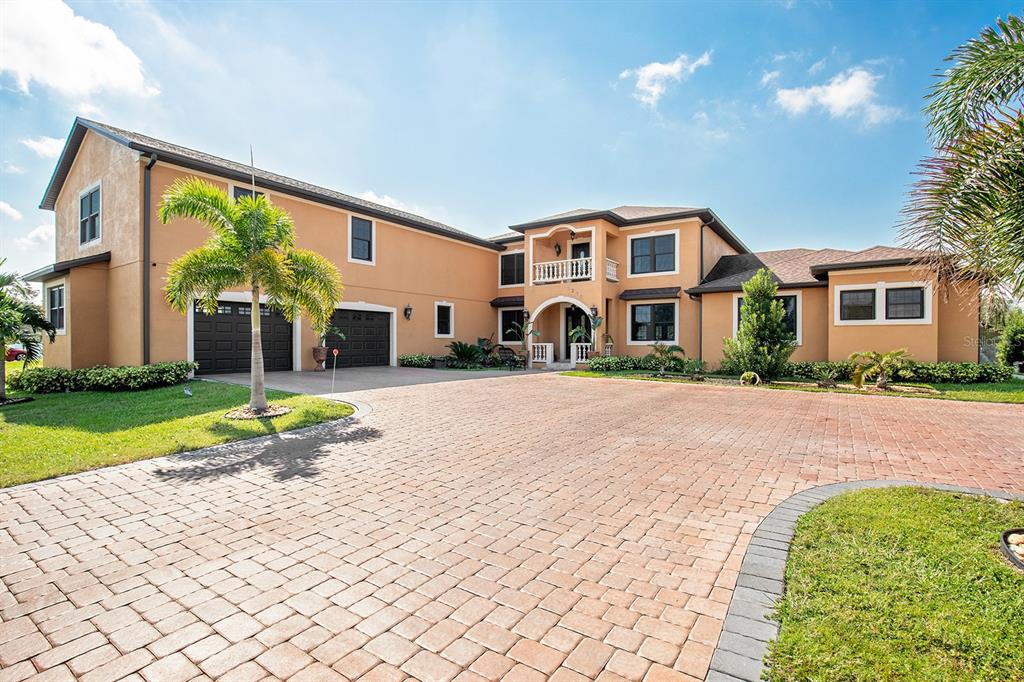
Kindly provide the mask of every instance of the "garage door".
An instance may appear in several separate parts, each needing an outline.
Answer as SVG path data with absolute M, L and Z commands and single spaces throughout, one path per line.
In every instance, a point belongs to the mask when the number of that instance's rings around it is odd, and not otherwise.
M 216 315 L 208 315 L 197 308 L 194 314 L 194 359 L 198 364 L 197 374 L 248 372 L 250 368 L 251 338 L 251 306 L 247 303 L 220 301 Z M 261 331 L 265 371 L 292 370 L 292 326 L 281 313 L 261 306 Z
M 336 310 L 332 319 L 332 324 L 343 332 L 346 338 L 342 340 L 338 337 L 328 336 L 327 345 L 330 350 L 336 348 L 340 351 L 337 360 L 337 367 L 357 367 L 390 365 L 390 313 L 352 310 Z M 329 351 L 327 365 L 328 369 L 333 366 L 333 356 Z

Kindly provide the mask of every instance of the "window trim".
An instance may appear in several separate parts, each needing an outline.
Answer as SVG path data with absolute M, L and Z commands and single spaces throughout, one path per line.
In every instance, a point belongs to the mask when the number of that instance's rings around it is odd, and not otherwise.
M 103 228 L 103 207 L 104 203 L 102 185 L 102 179 L 95 182 L 79 193 L 78 200 L 79 217 L 77 223 L 77 230 L 79 238 L 79 247 L 82 247 L 95 244 L 102 242 Z M 97 237 L 86 241 L 81 241 L 81 198 L 99 189 L 99 204 Z
M 63 324 L 60 328 L 55 327 L 56 334 L 60 336 L 66 335 L 68 323 L 68 292 L 66 279 L 59 279 L 45 285 L 44 297 L 45 315 L 47 321 L 51 321 L 51 311 L 49 298 L 51 290 L 59 288 L 63 289 L 62 298 L 63 320 Z
M 647 232 L 635 235 L 631 234 L 627 236 L 626 261 L 627 259 L 627 277 L 658 277 L 678 275 L 679 271 L 680 249 L 680 229 L 671 229 L 661 231 Z M 634 240 L 666 235 L 674 235 L 674 265 L 672 271 L 662 271 L 646 273 L 634 273 L 633 268 L 632 245 Z
M 879 281 L 872 283 L 850 284 L 839 284 L 833 285 L 833 326 L 881 326 L 904 325 L 932 325 L 933 303 L 933 286 L 931 281 Z M 924 292 L 924 314 L 922 318 L 906 319 L 890 319 L 886 318 L 885 292 L 889 289 L 901 289 L 904 288 L 921 288 Z M 850 290 L 875 290 L 875 318 L 868 320 L 841 320 L 841 292 Z
M 369 217 L 353 213 L 348 214 L 347 260 L 351 263 L 368 266 L 375 266 L 378 243 L 376 233 L 377 221 Z M 353 223 L 354 218 L 370 221 L 371 237 L 371 258 L 368 260 L 354 258 L 352 246 L 354 236 Z
M 776 295 L 777 298 L 791 296 L 795 296 L 796 300 L 796 307 L 795 307 L 797 319 L 796 328 L 796 344 L 798 347 L 803 345 L 803 338 L 802 331 L 803 325 L 802 294 L 802 290 L 786 290 L 782 289 Z M 732 338 L 736 338 L 738 332 L 739 318 L 738 300 L 744 297 L 742 292 L 733 293 L 732 304 Z
M 884 318 L 888 321 L 897 321 L 918 320 L 923 319 L 925 312 L 925 290 L 921 287 L 886 287 L 885 291 L 884 306 Z M 890 317 L 889 312 L 889 295 L 894 291 L 902 291 L 907 290 L 920 291 L 921 297 L 920 316 L 914 317 Z
M 627 306 L 625 318 L 626 334 L 626 344 L 629 346 L 651 346 L 659 342 L 668 345 L 679 344 L 680 331 L 679 326 L 679 309 L 680 311 L 679 299 L 673 298 L 667 299 L 658 299 L 635 301 L 627 302 Z M 675 338 L 671 339 L 653 340 L 643 340 L 637 341 L 632 338 L 632 311 L 635 306 L 646 305 L 655 305 L 657 304 L 673 304 L 674 308 L 674 317 L 673 321 L 674 333 Z
M 433 325 L 434 338 L 442 338 L 453 339 L 455 336 L 455 304 L 442 299 L 441 301 L 434 301 L 434 327 Z M 438 334 L 438 309 L 443 306 L 450 307 L 449 334 Z
M 525 252 L 525 249 L 520 249 L 516 250 L 510 250 L 499 252 L 498 257 L 499 262 L 498 269 L 498 289 L 504 289 L 521 287 L 525 286 L 526 280 L 527 268 Z M 501 278 L 502 272 L 502 258 L 505 256 L 510 256 L 516 254 L 523 254 L 523 282 L 516 284 L 502 284 Z
M 235 189 L 239 188 L 251 191 L 252 187 L 251 188 L 252 182 L 244 185 L 232 182 L 228 182 L 228 194 L 234 201 L 235 197 Z M 263 188 L 257 186 L 256 191 L 270 200 L 270 193 Z
M 512 345 L 521 346 L 523 345 L 521 341 L 513 339 L 509 340 L 504 338 L 504 332 L 502 322 L 502 312 L 517 311 L 523 312 L 525 308 L 521 306 L 510 306 L 508 307 L 501 307 L 497 308 L 497 317 L 498 343 L 504 345 Z

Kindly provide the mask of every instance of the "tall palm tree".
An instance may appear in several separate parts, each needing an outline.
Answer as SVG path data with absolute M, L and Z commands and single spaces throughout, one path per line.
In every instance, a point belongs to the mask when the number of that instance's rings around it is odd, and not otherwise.
M 165 296 L 169 306 L 184 314 L 194 302 L 210 315 L 216 312 L 218 297 L 227 289 L 245 287 L 251 292 L 251 379 L 250 410 L 259 413 L 267 409 L 261 336 L 260 295 L 265 292 L 269 306 L 280 311 L 291 322 L 300 311 L 308 316 L 318 338 L 325 333 L 343 289 L 339 273 L 332 263 L 316 252 L 295 247 L 295 229 L 290 215 L 261 195 L 232 198 L 212 184 L 197 178 L 177 180 L 165 193 L 159 211 L 161 221 L 165 224 L 176 218 L 191 218 L 203 223 L 213 234 L 204 245 L 188 252 L 170 264 L 165 287 Z
M 46 318 L 44 311 L 32 301 L 33 290 L 14 273 L 0 271 L 0 402 L 6 401 L 6 364 L 3 360 L 9 345 L 17 343 L 25 349 L 25 364 L 42 357 L 42 335 L 48 336 L 51 342 L 55 339 L 56 330 Z M 0 259 L 0 269 L 5 265 L 7 259 Z
M 990 283 L 1003 284 L 1020 294 L 1024 292 L 1024 75 L 1024 19 L 1011 15 L 959 47 L 947 59 L 953 65 L 942 74 L 928 96 L 929 127 L 936 155 L 923 161 L 902 220 L 901 238 L 906 245 L 927 251 L 929 263 L 937 267 L 942 284 L 955 284 L 980 276 Z

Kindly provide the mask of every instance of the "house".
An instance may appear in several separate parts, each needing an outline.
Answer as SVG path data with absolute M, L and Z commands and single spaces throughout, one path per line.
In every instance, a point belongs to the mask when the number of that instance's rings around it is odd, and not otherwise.
M 551 368 L 585 363 L 591 347 L 569 333 L 600 316 L 598 351 L 641 356 L 655 342 L 675 343 L 713 365 L 722 358 L 722 339 L 735 333 L 743 282 L 762 266 L 774 271 L 798 344 L 795 360 L 844 359 L 854 350 L 907 348 L 918 361 L 977 360 L 978 292 L 969 290 L 940 294 L 931 276 L 913 263 L 914 253 L 882 246 L 862 251 L 794 249 L 753 254 L 710 208 L 621 206 L 605 210 L 579 209 L 511 226 L 507 232 L 488 240 L 413 214 L 105 124 L 76 118 L 40 206 L 56 213 L 55 263 L 26 276 L 44 285 L 44 307 L 59 330 L 57 340 L 46 348 L 46 363 L 53 366 L 128 365 L 188 359 L 199 363 L 199 373 L 246 371 L 249 365 L 249 293 L 225 292 L 215 316 L 193 309 L 183 316 L 166 306 L 162 289 L 169 262 L 208 239 L 208 230 L 190 220 L 164 225 L 157 218 L 161 195 L 175 181 L 188 175 L 207 179 L 237 197 L 254 189 L 293 215 L 298 246 L 316 250 L 338 264 L 346 289 L 333 318 L 347 340 L 334 339 L 341 367 L 391 365 L 404 353 L 444 354 L 448 342 L 486 337 L 517 347 L 511 324 L 529 317 L 538 333 L 524 350 L 534 366 Z M 288 321 L 277 311 L 264 309 L 264 353 L 267 370 L 312 370 L 316 338 L 307 320 Z

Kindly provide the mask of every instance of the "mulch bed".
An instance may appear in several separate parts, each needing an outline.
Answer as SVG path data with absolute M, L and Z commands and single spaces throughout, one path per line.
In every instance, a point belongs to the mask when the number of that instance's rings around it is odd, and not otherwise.
M 284 405 L 270 405 L 266 410 L 259 412 L 254 411 L 249 406 L 233 410 L 225 414 L 225 418 L 235 420 L 242 420 L 261 419 L 277 417 L 287 414 L 292 411 L 292 408 Z

